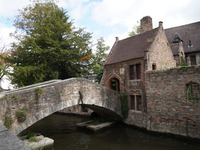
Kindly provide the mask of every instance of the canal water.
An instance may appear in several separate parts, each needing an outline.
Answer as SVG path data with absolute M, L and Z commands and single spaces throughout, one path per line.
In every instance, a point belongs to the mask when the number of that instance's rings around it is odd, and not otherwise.
M 94 133 L 86 131 L 81 131 L 76 129 L 76 123 L 82 122 L 88 120 L 88 118 L 84 118 L 79 116 L 66 115 L 62 115 L 57 113 L 45 118 L 32 126 L 28 130 L 33 132 L 40 133 L 43 135 L 54 139 L 54 147 L 50 150 L 200 150 L 200 146 L 196 143 L 187 142 L 182 140 L 159 135 L 153 135 L 149 133 L 143 132 L 139 130 L 128 127 L 121 124 L 115 126 L 111 128 Z

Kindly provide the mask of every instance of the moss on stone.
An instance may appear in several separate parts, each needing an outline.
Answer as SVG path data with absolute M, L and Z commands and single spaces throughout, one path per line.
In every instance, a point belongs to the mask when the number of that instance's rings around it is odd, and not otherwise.
M 13 122 L 12 118 L 10 114 L 5 114 L 4 126 L 9 129 L 10 129 L 13 123 Z
M 19 123 L 20 121 L 20 123 L 25 121 L 27 116 L 27 111 L 25 110 L 21 110 L 23 109 L 19 110 L 16 112 L 16 116 Z
M 121 112 L 123 117 L 126 118 L 128 117 L 129 106 L 128 105 L 128 98 L 127 94 L 123 93 L 120 93 L 121 108 Z
M 35 89 L 36 96 L 36 100 L 39 100 L 41 97 L 43 93 L 43 92 L 42 88 L 39 87 Z
M 14 95 L 13 93 L 12 98 L 17 101 L 19 99 L 17 95 L 15 93 Z

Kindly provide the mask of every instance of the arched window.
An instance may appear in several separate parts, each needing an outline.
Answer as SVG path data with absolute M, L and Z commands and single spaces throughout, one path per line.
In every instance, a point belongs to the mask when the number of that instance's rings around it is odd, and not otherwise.
M 115 77 L 111 78 L 108 82 L 108 88 L 112 89 L 119 92 L 120 90 L 120 84 L 119 80 Z

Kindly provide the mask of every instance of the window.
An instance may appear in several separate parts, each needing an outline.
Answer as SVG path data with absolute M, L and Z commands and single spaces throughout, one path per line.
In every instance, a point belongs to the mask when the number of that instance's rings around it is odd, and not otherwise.
M 119 92 L 120 90 L 120 83 L 118 79 L 117 78 L 113 78 L 109 81 L 110 83 L 109 84 L 109 88 L 111 88 L 111 89 Z
M 193 82 L 191 82 L 187 84 L 187 96 L 188 100 L 200 100 L 200 84 Z
M 130 68 L 130 80 L 136 79 L 135 78 L 135 70 L 134 72 L 135 68 L 135 65 L 131 65 Z
M 190 56 L 191 65 L 196 65 L 196 57 L 197 56 L 194 55 Z
M 133 64 L 135 65 L 130 65 L 130 80 L 131 80 L 141 79 L 141 64 Z
M 130 107 L 132 110 L 141 111 L 142 109 L 142 99 L 141 95 L 130 95 Z
M 152 65 L 152 70 L 156 70 L 156 64 L 154 62 Z
M 188 48 L 193 47 L 191 40 L 189 40 L 188 47 Z

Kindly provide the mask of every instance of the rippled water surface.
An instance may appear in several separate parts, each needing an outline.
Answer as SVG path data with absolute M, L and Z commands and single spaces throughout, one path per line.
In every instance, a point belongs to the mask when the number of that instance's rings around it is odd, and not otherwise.
M 53 150 L 200 150 L 200 145 L 193 143 L 188 143 L 179 139 L 176 139 L 163 136 L 157 136 L 147 133 L 139 131 L 136 129 L 130 128 L 123 125 L 117 125 L 111 128 L 95 133 L 77 130 L 76 123 L 83 122 L 89 119 L 77 116 L 64 115 L 58 114 L 54 114 L 40 121 L 29 128 L 32 132 L 38 132 L 46 136 L 51 138 L 55 141 Z

